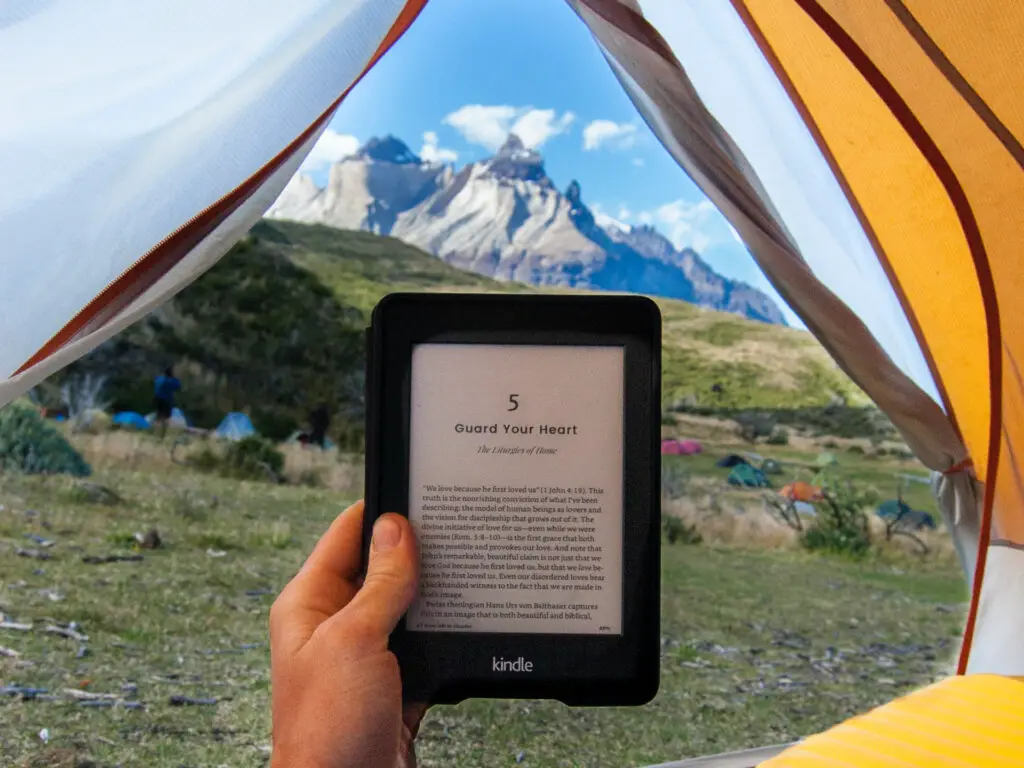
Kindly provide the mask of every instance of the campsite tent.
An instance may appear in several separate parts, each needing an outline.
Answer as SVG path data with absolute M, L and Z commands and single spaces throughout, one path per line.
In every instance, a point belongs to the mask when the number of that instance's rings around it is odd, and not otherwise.
M 227 414 L 218 426 L 215 431 L 216 436 L 233 441 L 237 441 L 249 436 L 257 434 L 255 429 L 248 415 L 238 412 L 232 412 Z
M 928 528 L 934 530 L 937 526 L 934 517 L 929 513 L 913 509 L 905 502 L 896 499 L 883 502 L 876 508 L 876 514 L 881 518 L 888 521 L 899 520 L 901 524 L 907 528 L 913 529 Z
M 664 439 L 661 443 L 661 453 L 664 455 L 694 455 L 703 452 L 703 447 L 699 442 L 692 440 Z
M 767 475 L 778 475 L 783 474 L 783 469 L 781 465 L 777 460 L 769 459 L 763 462 L 761 466 L 762 472 Z
M 716 461 L 716 466 L 722 468 L 729 468 L 741 465 L 746 465 L 750 463 L 747 460 L 741 456 L 734 454 L 730 454 Z
M 187 428 L 190 424 L 184 412 L 179 407 L 174 407 L 171 412 L 171 416 L 168 420 L 168 425 L 172 427 L 183 429 Z M 147 420 L 151 425 L 156 419 L 156 413 L 154 412 L 146 415 Z
M 796 481 L 783 487 L 780 492 L 781 496 L 791 501 L 810 502 L 819 501 L 824 498 L 822 487 L 815 486 L 803 481 Z
M 1024 489 L 1013 466 L 1024 450 L 1024 330 L 1019 250 L 1024 228 L 1024 121 L 1017 103 L 1024 88 L 1024 5 L 1017 0 L 740 0 L 684 3 L 677 0 L 566 0 L 589 30 L 639 112 L 678 163 L 727 218 L 772 284 L 852 379 L 887 414 L 919 459 L 935 472 L 934 486 L 972 591 L 958 671 L 1024 675 Z M 413 23 L 427 0 L 314 0 L 297 4 L 224 0 L 180 0 L 129 13 L 121 0 L 21 4 L 0 23 L 0 71 L 20 74 L 0 80 L 5 117 L 0 126 L 0 305 L 0 405 L 157 307 L 217 261 L 271 204 L 322 134 L 341 100 Z M 975 690 L 965 680 L 942 691 Z
M 818 467 L 828 467 L 835 466 L 839 464 L 838 460 L 835 454 L 830 452 L 823 452 L 818 455 L 815 462 Z
M 137 429 L 149 429 L 151 425 L 144 416 L 136 412 L 127 411 L 123 411 L 115 414 L 112 418 L 112 423 L 119 426 Z
M 764 488 L 770 487 L 770 483 L 765 475 L 758 469 L 749 464 L 744 463 L 734 466 L 727 479 L 729 484 L 734 486 Z

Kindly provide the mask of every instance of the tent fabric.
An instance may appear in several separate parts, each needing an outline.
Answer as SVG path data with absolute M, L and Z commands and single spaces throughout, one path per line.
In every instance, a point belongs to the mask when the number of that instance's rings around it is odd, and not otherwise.
M 217 427 L 215 433 L 218 437 L 234 441 L 242 440 L 246 437 L 252 436 L 257 434 L 249 416 L 243 413 L 237 412 L 232 412 L 227 414 Z
M 821 452 L 816 458 L 816 465 L 820 467 L 836 466 L 839 462 L 835 454 L 831 452 Z
M 168 422 L 169 425 L 179 428 L 187 428 L 190 424 L 188 418 L 181 409 L 177 407 L 173 407 Z M 146 420 L 151 424 L 156 421 L 157 416 L 154 412 L 146 415 Z
M 156 8 L 119 0 L 67 0 L 24 7 L 10 23 L 0 24 L 0 71 L 33 72 L 32 77 L 0 79 L 0 105 L 19 118 L 0 125 L 0 164 L 5 174 L 0 192 L 1 302 L 7 309 L 0 355 L 0 400 L 9 401 L 40 379 L 39 375 L 3 380 L 28 370 L 71 343 L 89 340 L 73 350 L 76 358 L 110 335 L 100 333 L 200 247 L 207 256 L 176 275 L 137 315 L 160 303 L 212 264 L 254 223 L 292 175 L 274 173 L 288 165 L 293 173 L 347 90 L 410 24 L 426 0 L 306 0 L 285 4 L 264 0 L 227 0 L 213 4 L 190 0 Z M 60 212 L 61 227 L 51 226 L 55 210 Z M 217 232 L 234 215 L 231 228 Z
M 125 411 L 116 413 L 112 418 L 112 423 L 117 425 L 129 427 L 136 429 L 150 429 L 151 426 L 149 422 L 143 415 L 136 412 Z
M 1017 100 L 1024 81 L 1018 43 L 1024 28 L 1024 10 L 1019 3 L 990 1 L 981 6 L 969 0 L 857 3 L 826 0 L 791 2 L 743 2 L 773 64 L 816 125 L 818 137 L 861 208 L 864 225 L 875 233 L 878 259 L 885 262 L 905 305 L 912 308 L 921 346 L 927 350 L 951 418 L 969 450 L 977 475 L 988 483 L 980 535 L 982 566 L 989 546 L 1020 546 L 1024 541 L 1024 486 L 1016 466 L 1024 431 L 1024 385 L 1018 365 L 1024 350 L 1024 325 L 1013 311 L 1024 287 L 1017 251 L 1024 220 L 1024 126 Z M 980 568 L 976 576 L 961 670 L 985 671 L 968 661 L 982 585 Z M 1024 656 L 1019 652 L 1005 662 L 1024 669 Z M 950 311 L 950 294 L 955 295 L 955 311 Z
M 729 468 L 741 465 L 750 464 L 747 460 L 741 456 L 734 454 L 730 454 L 716 461 L 716 466 L 722 468 Z
M 727 481 L 730 485 L 748 487 L 766 488 L 770 487 L 770 483 L 763 473 L 758 469 L 746 463 L 735 465 L 729 474 Z
M 661 443 L 661 453 L 664 455 L 694 455 L 703 452 L 703 447 L 698 441 L 691 440 L 664 439 Z
M 824 497 L 823 489 L 819 486 L 815 486 L 803 481 L 796 481 L 785 486 L 780 490 L 780 495 L 785 498 L 793 501 L 808 502 L 821 501 Z

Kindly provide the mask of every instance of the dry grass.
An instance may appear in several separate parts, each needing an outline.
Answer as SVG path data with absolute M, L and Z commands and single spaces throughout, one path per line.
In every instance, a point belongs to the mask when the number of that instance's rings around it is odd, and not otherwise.
M 363 492 L 364 478 L 364 467 L 362 459 L 349 454 L 341 454 L 335 449 L 321 450 L 317 448 L 304 447 L 298 443 L 278 446 L 285 457 L 285 476 L 288 481 L 297 484 L 313 485 L 355 496 L 361 496 Z
M 115 430 L 93 434 L 82 433 L 67 436 L 95 470 L 163 471 L 186 464 L 190 455 L 206 448 L 221 444 L 217 439 L 170 430 L 163 439 L 151 434 L 121 430 Z M 335 449 L 324 450 L 304 447 L 296 443 L 276 446 L 285 456 L 284 478 L 290 484 L 320 487 L 357 497 L 363 494 L 363 462 L 361 457 L 340 453 Z
M 677 499 L 663 503 L 663 513 L 677 517 L 695 528 L 705 542 L 712 544 L 777 550 L 782 549 L 794 549 L 797 545 L 797 533 L 768 514 L 760 504 L 730 505 L 731 509 L 724 509 L 716 497 L 710 494 L 694 498 Z
M 663 513 L 677 517 L 697 531 L 706 544 L 761 550 L 794 550 L 799 548 L 799 532 L 781 521 L 771 513 L 765 497 L 737 499 L 728 493 L 720 494 L 713 489 L 701 487 L 707 485 L 696 480 L 693 493 L 685 498 L 663 501 Z M 956 569 L 959 565 L 951 537 L 944 531 L 923 530 L 915 533 L 916 539 L 905 535 L 896 535 L 886 540 L 885 523 L 868 510 L 868 523 L 875 548 L 872 556 L 877 560 L 912 563 L 916 566 Z M 805 525 L 811 525 L 812 518 L 805 518 Z

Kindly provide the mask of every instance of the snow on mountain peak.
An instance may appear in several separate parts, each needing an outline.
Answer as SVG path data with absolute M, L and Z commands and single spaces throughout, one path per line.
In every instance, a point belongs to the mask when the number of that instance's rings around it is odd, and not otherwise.
M 504 144 L 499 148 L 495 155 L 484 163 L 484 167 L 493 175 L 503 179 L 530 181 L 541 183 L 550 186 L 551 182 L 544 169 L 543 158 L 539 152 L 527 148 L 519 137 L 515 133 L 510 133 Z
M 594 214 L 594 218 L 597 225 L 605 229 L 614 229 L 627 234 L 633 230 L 631 226 L 602 212 L 598 212 Z
M 546 174 L 541 153 L 527 147 L 518 135 L 511 134 L 493 157 L 455 170 L 452 166 L 425 162 L 394 136 L 370 139 L 357 154 L 333 165 L 326 186 L 320 190 L 308 176 L 295 176 L 272 207 L 267 216 L 390 235 L 427 250 L 450 264 L 501 279 L 537 284 L 644 293 L 678 299 L 772 323 L 785 323 L 779 308 L 762 292 L 719 275 L 691 249 L 678 249 L 653 226 L 630 226 L 584 204 L 580 184 L 573 180 L 562 194 Z
M 413 164 L 419 164 L 423 161 L 410 150 L 408 146 L 398 138 L 390 135 L 382 138 L 373 137 L 363 145 L 358 152 L 357 157 L 374 160 L 380 162 L 386 162 L 398 165 Z

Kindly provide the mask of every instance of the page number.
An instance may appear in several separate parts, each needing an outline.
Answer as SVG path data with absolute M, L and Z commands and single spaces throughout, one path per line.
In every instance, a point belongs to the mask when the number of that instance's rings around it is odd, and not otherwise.
M 519 394 L 510 394 L 509 397 L 510 407 L 506 410 L 510 411 L 514 411 L 518 409 L 520 404 L 518 400 Z

